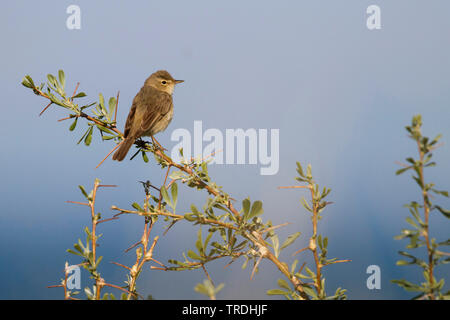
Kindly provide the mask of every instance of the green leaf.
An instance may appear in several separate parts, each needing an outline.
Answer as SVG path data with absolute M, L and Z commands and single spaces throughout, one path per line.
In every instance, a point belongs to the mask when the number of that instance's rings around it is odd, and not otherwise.
M 300 200 L 304 208 L 310 212 L 314 212 L 313 211 L 309 205 L 304 197 L 302 197 L 301 200 Z
M 63 70 L 59 70 L 58 74 L 59 78 L 59 81 L 61 85 L 62 90 L 64 90 L 65 86 L 65 75 Z
M 145 212 L 144 211 L 138 203 L 134 202 L 132 205 L 132 207 L 141 212 Z
M 141 152 L 143 160 L 145 163 L 146 163 L 150 162 L 149 161 L 148 157 L 145 151 L 143 151 Z
M 75 251 L 71 249 L 70 249 L 65 250 L 69 253 L 83 257 L 83 255 L 81 253 L 77 252 L 75 252 Z
M 278 279 L 277 282 L 278 286 L 280 287 L 288 290 L 291 291 L 291 289 L 288 284 L 284 279 Z
M 205 286 L 206 285 L 204 285 L 200 283 L 198 283 L 194 288 L 195 291 L 201 294 L 208 296 L 210 295 L 210 293 Z
M 86 136 L 88 133 L 90 129 L 89 127 L 77 143 L 78 144 L 80 144 Z
M 317 294 L 315 290 L 305 285 L 304 284 L 303 289 L 307 295 L 311 296 L 312 297 L 314 298 L 312 299 L 316 299 L 318 298 Z
M 86 295 L 88 299 L 93 299 L 94 297 L 91 290 L 89 289 L 91 288 L 86 287 L 84 290 Z
M 102 94 L 103 93 L 99 93 L 99 104 L 102 110 L 105 111 L 106 114 L 105 103 L 104 98 Z
M 421 287 L 403 279 L 399 280 L 391 280 L 391 282 L 396 284 L 398 285 L 407 291 L 418 292 L 424 291 L 424 288 Z
M 48 74 L 47 76 L 49 83 L 55 87 L 57 87 L 58 86 L 56 78 L 52 74 Z
M 185 219 L 191 222 L 198 220 L 195 218 L 193 213 L 187 213 L 184 215 L 184 219 Z
M 300 236 L 301 232 L 297 232 L 289 236 L 288 237 L 284 242 L 280 248 L 280 250 L 282 250 L 293 243 L 296 239 Z
M 191 259 L 198 260 L 202 260 L 202 258 L 197 255 L 194 251 L 190 250 L 189 249 L 187 254 Z
M 395 174 L 398 175 L 399 175 L 412 168 L 412 166 L 410 166 L 397 170 Z
M 450 219 L 450 210 L 447 210 L 437 205 L 433 206 L 440 211 L 445 217 Z
M 74 121 L 69 128 L 70 131 L 73 131 L 76 127 L 78 119 L 78 117 L 76 117 Z
M 311 164 L 308 164 L 307 168 L 307 172 L 306 177 L 308 179 L 312 179 L 312 169 Z
M 206 249 L 211 238 L 214 232 L 209 232 L 209 233 L 205 240 L 203 247 Z
M 171 173 L 169 177 L 174 180 L 176 180 L 181 179 L 186 177 L 186 174 L 182 171 L 175 171 Z
M 289 294 L 288 292 L 278 289 L 270 289 L 272 290 L 267 290 L 266 293 L 268 295 L 281 295 L 285 296 Z
M 165 202 L 168 203 L 172 208 L 172 203 L 168 194 L 166 187 L 163 185 L 161 188 L 161 193 Z
M 304 177 L 304 175 L 302 167 L 300 163 L 301 162 L 296 162 L 297 166 L 297 171 L 301 177 Z
M 430 143 L 429 145 L 432 146 L 435 144 L 441 139 L 442 135 L 443 134 L 438 134 Z
M 291 266 L 290 272 L 293 274 L 295 273 L 295 270 L 298 263 L 298 261 L 299 260 L 295 259 Z
M 78 186 L 82 193 L 85 197 L 85 198 L 89 200 L 89 197 L 86 191 L 85 190 L 84 186 L 80 185 Z
M 249 213 L 250 207 L 250 200 L 247 198 L 243 200 L 242 204 L 243 212 L 243 216 L 246 221 L 247 219 L 247 217 Z
M 111 121 L 115 108 L 116 104 L 116 98 L 112 97 L 109 100 L 109 110 L 108 117 Z
M 200 254 L 203 254 L 204 252 L 203 244 L 202 235 L 201 229 L 199 229 L 197 235 L 197 240 L 195 244 L 197 249 Z
M 93 128 L 92 125 L 89 129 L 85 139 L 84 140 L 85 145 L 88 146 L 91 144 L 93 131 Z
M 225 285 L 224 283 L 220 283 L 220 284 L 216 286 L 215 290 L 214 290 L 216 294 L 221 291 L 224 287 Z
M 87 96 L 84 92 L 81 92 L 79 93 L 74 96 L 73 95 L 73 100 L 75 98 L 79 98 Z
M 432 188 L 431 191 L 432 191 L 436 194 L 438 194 L 442 195 L 446 197 L 449 197 L 449 195 L 448 191 L 442 190 L 443 191 L 437 190 Z
M 277 235 L 275 233 L 271 238 L 272 243 L 274 251 L 275 256 L 278 258 L 279 252 L 279 240 Z
M 420 180 L 421 179 L 415 176 L 412 176 L 412 177 L 420 187 L 421 189 L 425 189 L 424 188 L 422 181 Z
M 396 263 L 397 266 L 401 266 L 410 265 L 413 263 L 403 260 L 398 260 Z
M 34 87 L 30 81 L 29 82 L 28 78 L 24 77 L 22 80 L 22 85 L 29 88 L 34 88 Z
M 173 204 L 173 210 L 175 210 L 177 205 L 178 192 L 178 188 L 177 183 L 173 183 L 171 187 L 171 192 Z
M 260 215 L 264 212 L 262 206 L 262 202 L 260 201 L 255 201 L 252 205 L 250 213 L 247 218 L 248 219 L 252 219 L 252 218 Z
M 27 79 L 30 84 L 34 87 L 35 87 L 35 85 L 33 79 L 32 80 L 31 76 L 27 75 L 26 74 L 25 79 Z M 43 87 L 42 85 L 41 87 Z
M 97 128 L 101 131 L 109 134 L 114 134 L 112 135 L 116 134 L 111 130 L 108 128 L 98 124 L 96 124 Z

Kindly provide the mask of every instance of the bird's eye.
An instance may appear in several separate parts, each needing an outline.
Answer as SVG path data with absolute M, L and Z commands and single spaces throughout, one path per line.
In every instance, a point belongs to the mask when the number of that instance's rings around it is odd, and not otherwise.
M 167 81 L 163 80 L 161 83 L 164 85 L 167 84 Z

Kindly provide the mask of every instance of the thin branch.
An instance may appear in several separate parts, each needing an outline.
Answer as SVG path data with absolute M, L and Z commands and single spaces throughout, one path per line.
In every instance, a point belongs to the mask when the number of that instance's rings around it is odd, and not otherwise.
M 132 269 L 130 268 L 129 267 L 116 262 L 111 261 L 110 263 L 117 265 L 126 269 L 130 271 Z
M 292 224 L 293 223 L 288 222 L 286 223 L 285 223 L 278 225 L 274 226 L 261 230 L 261 233 L 266 233 L 282 227 Z
M 96 170 L 112 153 L 126 140 L 123 140 L 115 146 L 106 156 L 95 168 Z
M 73 99 L 76 93 L 79 86 L 80 82 L 77 82 L 77 84 L 73 93 L 70 99 L 72 102 L 73 100 Z
M 255 265 L 254 266 L 254 267 L 251 274 L 250 280 L 252 280 L 254 275 L 256 271 L 258 266 L 262 260 L 263 259 L 263 255 L 261 255 L 258 259 Z
M 116 217 L 111 217 L 113 218 L 104 219 L 97 221 L 97 225 L 98 224 L 105 222 L 111 221 L 113 220 L 117 220 L 120 218 Z
M 90 205 L 88 203 L 84 203 L 75 201 L 65 201 L 68 203 L 76 204 L 88 206 Z
M 347 259 L 343 260 L 337 260 L 330 262 L 324 263 L 324 267 L 326 265 L 329 265 L 339 263 L 350 262 L 353 260 Z
M 301 188 L 311 189 L 312 188 L 308 185 L 306 186 L 279 186 L 278 189 L 286 189 Z
M 75 117 L 77 117 L 72 115 L 71 116 L 63 118 L 58 120 L 58 122 L 61 122 L 66 120 L 71 119 Z
M 214 287 L 214 283 L 206 269 L 205 265 L 203 264 L 201 265 L 204 272 L 209 280 Z
M 292 254 L 292 256 L 294 256 L 308 249 L 309 249 L 309 247 L 305 247 L 301 249 Z
M 128 252 L 132 249 L 141 244 L 142 244 L 142 240 L 141 240 L 137 242 L 125 250 L 123 251 L 126 253 Z
M 52 101 L 40 112 L 39 116 L 40 116 L 54 103 Z

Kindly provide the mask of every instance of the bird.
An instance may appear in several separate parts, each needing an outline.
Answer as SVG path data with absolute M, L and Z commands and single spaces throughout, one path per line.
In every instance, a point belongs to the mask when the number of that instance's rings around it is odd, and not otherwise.
M 165 70 L 158 70 L 152 74 L 145 80 L 144 84 L 133 100 L 125 125 L 124 138 L 119 147 L 113 156 L 112 160 L 122 161 L 126 156 L 129 150 L 136 140 L 144 136 L 150 136 L 155 143 L 154 135 L 159 132 L 163 131 L 167 128 L 173 117 L 173 101 L 172 96 L 175 85 L 184 82 L 184 80 L 176 80 Z

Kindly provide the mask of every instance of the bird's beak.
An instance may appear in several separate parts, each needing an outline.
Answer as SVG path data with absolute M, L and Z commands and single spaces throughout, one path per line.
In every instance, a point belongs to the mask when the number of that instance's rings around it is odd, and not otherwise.
M 184 80 L 175 80 L 175 84 L 178 84 L 184 82 Z

